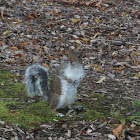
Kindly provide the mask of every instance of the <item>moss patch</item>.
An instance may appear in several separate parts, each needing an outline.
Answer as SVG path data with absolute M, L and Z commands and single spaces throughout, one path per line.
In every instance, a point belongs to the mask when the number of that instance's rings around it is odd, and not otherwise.
M 107 100 L 102 94 L 97 94 L 95 93 L 94 95 L 88 98 L 83 98 L 81 102 L 78 103 L 82 106 L 83 106 L 83 111 L 81 116 L 80 117 L 81 120 L 82 118 L 86 120 L 97 120 L 108 119 L 106 118 L 110 116 L 110 109 L 103 106 Z
M 69 119 L 69 117 L 62 118 L 58 117 L 51 113 L 50 109 L 46 102 L 41 100 L 31 100 L 31 99 L 27 97 L 27 92 L 24 84 L 20 82 L 17 82 L 18 77 L 14 75 L 4 71 L 0 71 L 0 84 L 1 82 L 0 89 L 0 120 L 4 121 L 9 124 L 19 124 L 19 126 L 24 128 L 29 129 L 33 127 L 37 127 L 40 125 L 39 124 L 52 121 L 53 119 L 62 120 Z M 103 118 L 107 118 L 110 114 L 110 110 L 105 108 L 102 104 L 106 99 L 102 95 L 96 94 L 89 98 L 84 98 L 80 101 L 76 102 L 76 104 L 79 104 L 83 106 L 83 111 L 78 111 L 80 112 L 76 114 L 76 120 L 94 120 L 98 119 L 99 120 Z M 61 112 L 65 114 L 69 110 L 58 110 Z

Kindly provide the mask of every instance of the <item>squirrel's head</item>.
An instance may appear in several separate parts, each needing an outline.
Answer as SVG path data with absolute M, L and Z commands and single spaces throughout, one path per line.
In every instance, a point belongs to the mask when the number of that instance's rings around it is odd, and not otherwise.
M 69 54 L 68 59 L 69 60 L 71 64 L 82 64 L 83 62 L 82 61 L 83 51 L 80 52 L 75 50 L 70 50 Z

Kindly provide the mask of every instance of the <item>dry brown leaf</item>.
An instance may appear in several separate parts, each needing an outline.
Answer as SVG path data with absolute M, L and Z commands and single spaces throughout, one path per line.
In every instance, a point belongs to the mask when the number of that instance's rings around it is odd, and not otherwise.
M 131 55 L 134 57 L 135 55 L 135 51 L 132 51 Z
M 137 66 L 138 64 L 135 58 L 133 58 L 134 65 Z
M 120 71 L 126 68 L 124 65 L 122 65 L 117 69 L 114 70 L 116 71 Z
M 19 49 L 17 47 L 9 47 L 9 49 L 11 49 L 14 53 L 16 49 L 17 50 Z
M 87 6 L 92 4 L 93 3 L 89 1 L 85 1 L 85 5 L 87 5 Z
M 76 19 L 72 18 L 73 19 L 70 19 L 73 25 L 74 24 L 80 22 L 80 19 Z
M 95 38 L 100 35 L 102 34 L 100 33 L 95 33 L 94 38 Z
M 34 124 L 38 124 L 38 122 L 30 121 L 29 124 L 30 125 Z
M 65 54 L 60 51 L 55 52 L 60 55 L 65 56 L 63 55 Z
M 83 44 L 78 40 L 73 41 L 77 43 L 79 44 Z
M 34 17 L 30 15 L 26 16 L 25 15 L 25 20 L 30 20 L 34 19 Z
M 57 16 L 61 16 L 63 15 L 55 11 L 52 12 L 52 13 Z
M 122 134 L 123 129 L 124 125 L 122 124 L 116 124 L 117 128 L 116 128 L 112 130 L 113 134 L 117 137 L 118 140 Z
M 3 11 L 1 9 L 1 19 L 4 21 Z
M 50 60 L 53 60 L 55 58 L 52 56 L 48 56 L 49 61 Z
M 99 23 L 99 21 L 96 17 L 95 21 L 98 25 Z
M 9 114 L 13 116 L 17 116 L 15 117 L 19 116 L 19 112 L 17 112 L 14 110 L 10 111 L 9 110 Z
M 136 124 L 133 123 L 129 126 L 133 129 L 136 127 Z
M 26 0 L 26 2 L 31 2 L 33 0 Z
M 102 73 L 103 71 L 100 67 L 96 67 L 96 70 Z
M 126 56 L 125 61 L 129 61 L 130 59 L 130 57 L 128 56 Z
M 0 41 L 0 45 L 2 45 L 4 42 L 5 41 Z
M 17 59 L 17 57 L 21 57 L 21 58 L 25 55 L 23 54 L 16 54 L 15 53 L 14 58 Z
M 27 26 L 31 26 L 29 23 L 25 22 L 25 23 Z
M 99 81 L 95 82 L 98 83 L 98 84 L 103 82 L 106 78 L 107 77 L 102 77 Z
M 22 24 L 21 23 L 18 19 L 14 18 L 14 21 L 18 23 L 18 24 Z
M 104 71 L 100 68 L 101 67 L 96 64 L 91 64 L 91 66 L 95 67 L 97 71 L 102 72 Z
M 78 9 L 74 7 L 76 6 L 73 6 L 71 7 L 75 10 L 81 15 L 83 13 Z
M 140 72 L 139 72 L 133 76 L 136 78 L 139 78 L 140 76 Z
M 31 16 L 35 18 L 38 18 L 38 16 L 36 12 L 34 11 L 32 11 Z
M 88 24 L 86 23 L 84 23 L 82 24 L 84 28 L 86 28 Z
M 24 41 L 20 43 L 24 46 L 25 46 L 29 43 L 25 41 Z
M 45 3 L 43 3 L 42 6 L 44 6 L 44 7 L 48 5 Z
M 116 68 L 108 67 L 104 69 L 106 70 L 113 70 L 117 72 L 119 72 L 127 67 L 123 66 L 125 65 L 121 65 L 121 67 L 120 65 L 118 69 Z

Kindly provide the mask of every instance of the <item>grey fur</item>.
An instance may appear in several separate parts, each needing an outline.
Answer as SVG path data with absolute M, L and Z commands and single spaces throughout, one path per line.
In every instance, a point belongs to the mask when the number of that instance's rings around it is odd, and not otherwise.
M 40 93 L 40 95 L 46 98 L 47 100 L 48 98 L 48 91 L 49 93 L 48 84 L 48 69 L 46 67 L 39 65 L 33 65 L 31 66 L 26 69 L 25 76 L 25 81 L 29 96 L 33 96 L 36 95 L 37 90 L 39 89 Z

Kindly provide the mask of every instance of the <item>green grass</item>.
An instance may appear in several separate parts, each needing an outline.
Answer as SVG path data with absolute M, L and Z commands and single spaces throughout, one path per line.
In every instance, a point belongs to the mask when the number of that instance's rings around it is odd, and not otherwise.
M 0 71 L 0 84 L 1 82 L 0 89 L 0 120 L 4 121 L 8 124 L 17 124 L 21 127 L 28 129 L 34 128 L 39 126 L 39 124 L 52 121 L 55 119 L 58 120 L 67 120 L 72 118 L 67 116 L 63 118 L 57 117 L 53 114 L 51 112 L 46 102 L 42 100 L 38 100 L 34 102 L 29 102 L 32 100 L 27 96 L 27 92 L 25 86 L 26 85 L 21 82 L 16 82 L 18 78 L 18 77 L 8 72 L 4 71 Z M 91 98 L 84 98 L 80 101 L 75 103 L 75 105 L 78 104 L 82 105 L 84 109 L 82 110 L 84 111 L 79 111 L 77 114 L 76 120 L 74 121 L 81 120 L 94 120 L 98 119 L 106 118 L 110 115 L 110 111 L 109 109 L 105 109 L 101 104 L 101 102 L 105 101 L 105 98 L 101 95 L 96 94 Z M 66 114 L 68 110 L 58 110 L 61 112 L 65 114 Z M 97 100 L 95 101 L 91 99 L 93 98 L 97 98 Z

